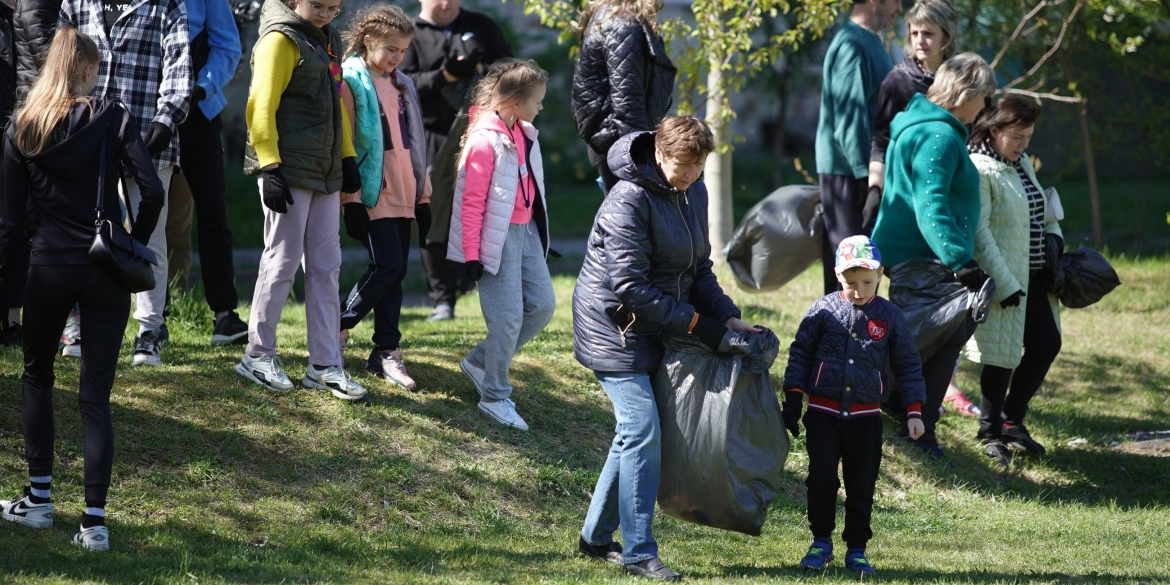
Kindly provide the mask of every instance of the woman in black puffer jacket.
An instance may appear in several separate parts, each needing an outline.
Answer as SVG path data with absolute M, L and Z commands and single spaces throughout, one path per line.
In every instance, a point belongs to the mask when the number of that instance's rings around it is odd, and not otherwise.
M 579 134 L 587 143 L 590 163 L 598 170 L 607 194 L 617 182 L 606 161 L 609 150 L 618 139 L 632 132 L 652 130 L 670 109 L 676 69 L 667 55 L 663 41 L 657 30 L 657 12 L 662 6 L 662 0 L 592 0 L 582 15 L 579 32 L 581 48 L 573 79 L 571 107 Z
M 660 427 L 651 378 L 663 356 L 662 336 L 694 334 L 715 352 L 730 330 L 759 331 L 740 320 L 740 311 L 721 289 L 713 273 L 708 240 L 707 190 L 699 178 L 707 155 L 716 148 L 713 135 L 704 122 L 692 116 L 665 117 L 655 132 L 637 132 L 619 139 L 609 153 L 608 165 L 619 180 L 597 213 L 583 265 L 573 295 L 575 358 L 595 374 L 613 404 L 618 427 L 582 530 L 578 551 L 588 556 L 624 565 L 628 572 L 675 581 L 680 576 L 661 562 L 651 528 L 661 464 Z M 614 542 L 613 533 L 621 525 L 624 547 Z
M 38 75 L 49 46 L 56 32 L 62 1 L 58 0 L 17 0 L 15 6 L 14 23 L 17 87 L 17 101 L 21 102 Z

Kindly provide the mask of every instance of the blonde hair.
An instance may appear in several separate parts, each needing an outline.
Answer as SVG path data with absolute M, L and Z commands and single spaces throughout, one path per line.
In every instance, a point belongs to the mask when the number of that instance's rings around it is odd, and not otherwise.
M 370 49 L 365 43 L 365 37 L 369 36 L 374 39 L 383 39 L 392 34 L 396 33 L 403 36 L 413 37 L 416 31 L 414 23 L 399 6 L 381 4 L 362 9 L 353 15 L 350 20 L 350 28 L 341 35 L 347 46 L 347 54 L 365 57 Z
M 981 56 L 967 51 L 945 61 L 936 73 L 935 80 L 928 91 L 926 97 L 935 104 L 947 110 L 953 109 L 973 99 L 981 99 L 991 95 L 995 92 L 997 85 L 994 72 Z
M 478 83 L 472 91 L 469 104 L 476 109 L 469 121 L 467 130 L 460 141 L 461 147 L 465 146 L 469 134 L 473 131 L 480 116 L 488 112 L 493 112 L 506 102 L 527 99 L 540 86 L 548 82 L 549 74 L 532 59 L 524 60 L 512 58 L 504 58 L 493 63 L 485 76 Z
M 657 33 L 657 14 L 664 6 L 664 0 L 591 0 L 587 6 L 580 14 L 578 32 L 579 38 L 583 39 L 589 25 L 598 11 L 603 8 L 611 8 L 598 23 L 620 16 L 648 24 L 652 31 Z
M 655 135 L 655 148 L 663 155 L 680 164 L 696 164 L 716 149 L 716 142 L 710 127 L 700 118 L 690 115 L 666 116 L 658 125 Z
M 905 12 L 904 18 L 907 25 L 907 33 L 904 48 L 906 54 L 911 56 L 915 54 L 908 28 L 912 25 L 934 24 L 939 27 L 941 31 L 946 37 L 946 43 L 939 49 L 944 62 L 955 55 L 956 47 L 956 39 L 960 25 L 960 15 L 948 0 L 917 0 L 911 8 Z
M 101 56 L 95 41 L 71 27 L 61 27 L 56 32 L 37 80 L 32 86 L 22 107 L 15 117 L 15 142 L 25 154 L 35 155 L 51 145 L 52 135 L 57 126 L 67 116 L 74 103 L 89 103 L 89 98 L 80 94 L 78 83 L 80 75 L 86 66 L 95 66 L 94 75 Z

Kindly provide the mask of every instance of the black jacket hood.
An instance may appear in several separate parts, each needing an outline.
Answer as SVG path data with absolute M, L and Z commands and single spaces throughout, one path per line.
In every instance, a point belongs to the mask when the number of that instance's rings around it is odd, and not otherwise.
M 618 179 L 630 182 L 652 193 L 667 195 L 682 193 L 665 181 L 654 157 L 655 131 L 633 132 L 619 139 L 610 149 L 607 158 L 607 162 L 611 170 Z
M 904 73 L 916 81 L 928 87 L 932 85 L 935 78 L 935 74 L 927 72 L 919 65 L 915 58 L 911 56 L 907 56 L 897 67 L 902 69 Z
M 96 153 L 98 147 L 110 124 L 115 112 L 115 103 L 104 100 L 90 100 L 89 103 L 77 103 L 72 106 L 67 116 L 62 123 L 65 127 L 65 137 L 35 155 L 31 155 L 20 149 L 28 159 L 47 171 L 58 174 L 71 181 L 79 181 L 86 171 L 87 163 Z M 10 124 L 9 133 L 15 136 L 15 126 Z

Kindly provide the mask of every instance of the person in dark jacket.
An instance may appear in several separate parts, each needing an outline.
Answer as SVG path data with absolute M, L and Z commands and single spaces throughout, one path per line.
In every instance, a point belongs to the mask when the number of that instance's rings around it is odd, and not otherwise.
M 93 550 L 108 550 L 109 534 L 103 520 L 113 461 L 113 433 L 109 401 L 121 342 L 130 312 L 130 290 L 90 261 L 88 252 L 94 238 L 98 189 L 103 193 L 102 217 L 119 223 L 123 217 L 118 195 L 119 167 L 124 168 L 141 186 L 141 199 L 131 236 L 145 246 L 155 228 L 164 203 L 164 189 L 133 117 L 122 105 L 112 100 L 86 97 L 98 83 L 99 52 L 95 41 L 66 26 L 58 31 L 48 53 L 41 77 L 29 91 L 27 102 L 5 133 L 0 198 L 0 290 L 6 290 L 14 275 L 10 257 L 24 234 L 29 199 L 36 214 L 25 317 L 29 326 L 24 338 L 23 426 L 30 481 L 22 499 L 0 502 L 2 518 L 36 528 L 52 528 L 51 480 L 55 440 L 52 395 L 55 379 L 53 367 L 59 335 L 75 302 L 84 310 L 87 343 L 82 347 L 79 402 L 85 439 L 84 459 L 85 509 L 74 544 Z
M 432 189 L 431 203 L 415 210 L 420 221 L 430 220 L 429 236 L 419 245 L 429 293 L 435 309 L 428 319 L 433 321 L 452 320 L 459 292 L 476 286 L 467 277 L 463 266 L 446 258 L 455 182 L 455 159 L 459 153 L 458 140 L 466 131 L 467 116 L 459 115 L 468 92 L 476 80 L 497 60 L 513 56 L 511 47 L 498 24 L 485 14 L 462 9 L 459 0 L 422 0 L 420 14 L 415 20 L 416 33 L 398 69 L 409 76 L 414 83 L 420 97 Z M 447 144 L 448 135 L 457 138 L 452 144 Z
M 0 124 L 6 126 L 15 104 L 17 87 L 13 0 L 0 0 Z M 23 305 L 25 282 L 23 278 L 18 278 L 11 288 L 7 300 L 8 313 L 6 317 L 2 317 L 8 327 L 8 333 L 0 337 L 0 344 L 19 343 L 22 336 L 22 330 L 20 324 L 20 312 Z M 27 243 L 16 250 L 16 260 L 24 266 L 23 274 L 27 274 L 27 267 L 30 250 Z
M 23 100 L 39 73 L 49 46 L 57 27 L 62 0 L 16 0 L 13 21 L 13 30 L 16 54 L 17 100 Z
M 809 459 L 807 482 L 808 517 L 814 540 L 800 564 L 805 569 L 823 571 L 832 560 L 837 494 L 839 489 L 838 464 L 842 467 L 847 495 L 844 538 L 847 544 L 846 568 L 866 575 L 875 572 L 865 556 L 865 547 L 872 534 L 870 526 L 874 492 L 882 453 L 882 428 L 880 404 L 889 398 L 887 364 L 902 391 L 901 398 L 907 414 L 907 432 L 915 439 L 925 430 L 921 418 L 925 390 L 918 351 L 902 311 L 889 301 L 876 295 L 882 268 L 880 251 L 867 236 L 858 235 L 844 239 L 835 253 L 835 271 L 843 290 L 817 299 L 802 320 L 790 350 L 783 386 L 786 392 L 783 414 L 785 424 L 794 437 L 798 436 L 804 394 L 808 393 L 808 412 L 804 415 Z
M 597 484 L 581 535 L 578 551 L 587 556 L 623 565 L 628 572 L 676 581 L 681 576 L 661 562 L 651 528 L 661 464 L 660 425 L 651 379 L 663 356 L 662 336 L 695 333 L 704 344 L 718 352 L 728 331 L 759 331 L 740 320 L 740 311 L 721 289 L 712 270 L 708 237 L 707 190 L 699 178 L 707 155 L 715 149 L 715 139 L 705 122 L 692 116 L 665 117 L 655 132 L 635 132 L 620 139 L 609 151 L 609 166 L 619 180 L 598 211 L 588 242 L 586 257 L 573 293 L 574 357 L 593 372 L 613 404 L 618 429 Z M 625 547 L 614 542 L 613 533 L 621 526 Z
M 619 138 L 632 132 L 652 130 L 671 107 L 676 69 L 666 52 L 663 40 L 657 29 L 657 13 L 662 7 L 662 0 L 592 0 L 582 15 L 579 31 L 581 47 L 572 82 L 571 107 L 579 134 L 586 141 L 590 163 L 598 170 L 605 192 L 609 192 L 619 180 L 608 167 L 607 152 Z

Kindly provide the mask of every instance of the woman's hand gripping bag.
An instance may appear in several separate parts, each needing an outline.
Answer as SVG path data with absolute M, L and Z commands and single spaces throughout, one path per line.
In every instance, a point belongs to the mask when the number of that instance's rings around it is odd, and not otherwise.
M 773 332 L 762 328 L 760 333 L 734 332 L 733 354 L 715 354 L 691 334 L 665 340 L 665 354 L 654 382 L 656 398 L 661 421 L 662 469 L 657 499 L 661 510 L 671 517 L 708 526 L 759 536 L 771 501 L 778 490 L 790 446 L 768 370 L 777 357 L 779 341 Z

